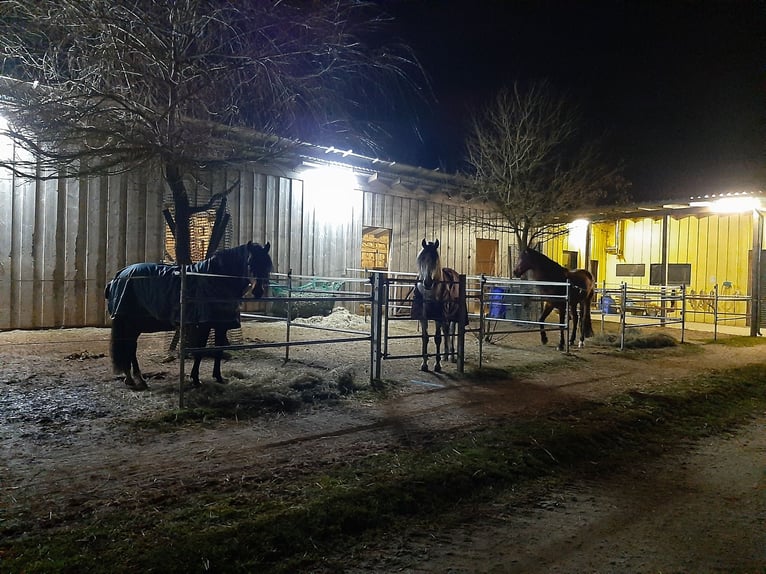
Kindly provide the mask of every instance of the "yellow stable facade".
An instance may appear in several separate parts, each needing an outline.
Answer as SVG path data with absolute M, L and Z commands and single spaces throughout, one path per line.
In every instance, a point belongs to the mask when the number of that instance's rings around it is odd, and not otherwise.
M 762 284 L 766 279 L 766 255 L 763 251 L 764 239 L 763 212 L 758 208 L 731 213 L 717 213 L 709 206 L 700 208 L 675 206 L 643 215 L 638 208 L 624 216 L 600 217 L 596 221 L 579 220 L 568 225 L 566 231 L 544 244 L 543 251 L 550 257 L 566 267 L 588 268 L 593 274 L 600 290 L 613 289 L 625 283 L 630 288 L 663 288 L 676 289 L 683 285 L 686 292 L 685 321 L 696 323 L 712 323 L 715 319 L 713 301 L 718 297 L 718 311 L 730 318 L 729 326 L 748 328 L 755 334 L 760 331 L 763 304 L 753 305 L 746 298 L 762 302 Z

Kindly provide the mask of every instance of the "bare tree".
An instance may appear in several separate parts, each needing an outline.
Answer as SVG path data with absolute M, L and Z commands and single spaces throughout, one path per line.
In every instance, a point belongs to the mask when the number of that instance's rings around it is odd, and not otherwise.
M 614 199 L 626 190 L 626 183 L 621 175 L 621 167 L 609 167 L 601 156 L 598 140 L 588 138 L 583 131 L 581 114 L 562 96 L 557 96 L 547 82 L 534 83 L 527 91 L 518 86 L 500 91 L 488 106 L 472 118 L 467 141 L 467 160 L 473 171 L 467 196 L 487 201 L 499 211 L 501 218 L 476 222 L 485 226 L 505 228 L 515 234 L 518 248 L 523 249 L 535 241 L 539 242 L 561 232 L 561 216 L 595 205 L 609 196 Z
M 118 173 L 151 164 L 159 167 L 173 196 L 177 227 L 177 259 L 189 263 L 189 215 L 210 206 L 191 206 L 186 184 L 198 171 L 245 161 L 258 161 L 284 153 L 295 139 L 331 137 L 329 145 L 372 140 L 369 122 L 354 121 L 354 110 L 368 112 L 375 102 L 397 100 L 391 88 L 413 88 L 420 70 L 405 46 L 374 43 L 384 18 L 371 3 L 343 0 L 308 2 L 297 0 L 259 0 L 236 2 L 213 0 L 0 0 L 0 111 L 9 122 L 0 132 L 32 155 L 0 163 L 20 176 L 36 178 Z M 261 135 L 255 146 L 252 129 Z

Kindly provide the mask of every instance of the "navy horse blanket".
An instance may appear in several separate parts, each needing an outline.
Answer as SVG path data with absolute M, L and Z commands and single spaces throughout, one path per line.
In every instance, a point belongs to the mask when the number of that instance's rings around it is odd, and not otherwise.
M 110 317 L 128 316 L 132 319 L 151 319 L 172 325 L 180 324 L 180 293 L 181 285 L 180 266 L 154 263 L 137 263 L 121 269 L 108 284 L 105 291 Z M 185 324 L 210 324 L 228 329 L 240 327 L 239 302 L 251 283 L 247 278 L 215 274 L 210 267 L 211 258 L 204 261 L 187 266 L 186 295 L 189 302 L 185 309 Z

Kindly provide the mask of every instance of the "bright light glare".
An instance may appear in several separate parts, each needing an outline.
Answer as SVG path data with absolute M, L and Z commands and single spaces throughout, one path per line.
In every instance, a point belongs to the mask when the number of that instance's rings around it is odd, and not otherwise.
M 317 222 L 321 224 L 337 225 L 351 221 L 354 206 L 362 195 L 357 188 L 356 177 L 351 170 L 338 167 L 323 166 L 311 169 L 303 173 L 306 207 L 314 210 Z
M 712 203 L 710 207 L 713 212 L 718 213 L 737 213 L 751 211 L 762 208 L 759 198 L 747 196 L 739 196 L 737 197 L 726 197 L 718 199 Z
M 567 224 L 568 230 L 568 242 L 570 250 L 581 251 L 585 250 L 588 229 L 589 221 L 584 219 L 577 219 Z

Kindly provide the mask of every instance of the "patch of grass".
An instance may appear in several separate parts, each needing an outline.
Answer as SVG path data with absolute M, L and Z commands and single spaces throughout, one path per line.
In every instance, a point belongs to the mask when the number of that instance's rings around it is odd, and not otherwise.
M 436 521 L 462 504 L 491 499 L 499 489 L 511 488 L 542 477 L 574 478 L 598 469 L 599 474 L 667 452 L 688 441 L 731 429 L 766 407 L 766 365 L 756 365 L 668 383 L 660 392 L 630 392 L 602 402 L 591 402 L 538 417 L 500 419 L 481 428 L 434 434 L 414 445 L 283 477 L 200 486 L 150 503 L 153 508 L 106 508 L 47 530 L 25 525 L 0 530 L 0 559 L 5 572 L 105 572 L 160 571 L 169 573 L 211 570 L 221 572 L 293 572 L 319 562 L 342 571 L 342 563 L 333 564 L 327 556 L 342 555 L 337 549 L 360 543 L 385 529 L 407 521 Z
M 746 348 L 760 346 L 766 346 L 766 337 L 734 336 L 731 337 L 720 338 L 715 341 L 711 339 L 711 343 L 718 344 L 729 347 Z

